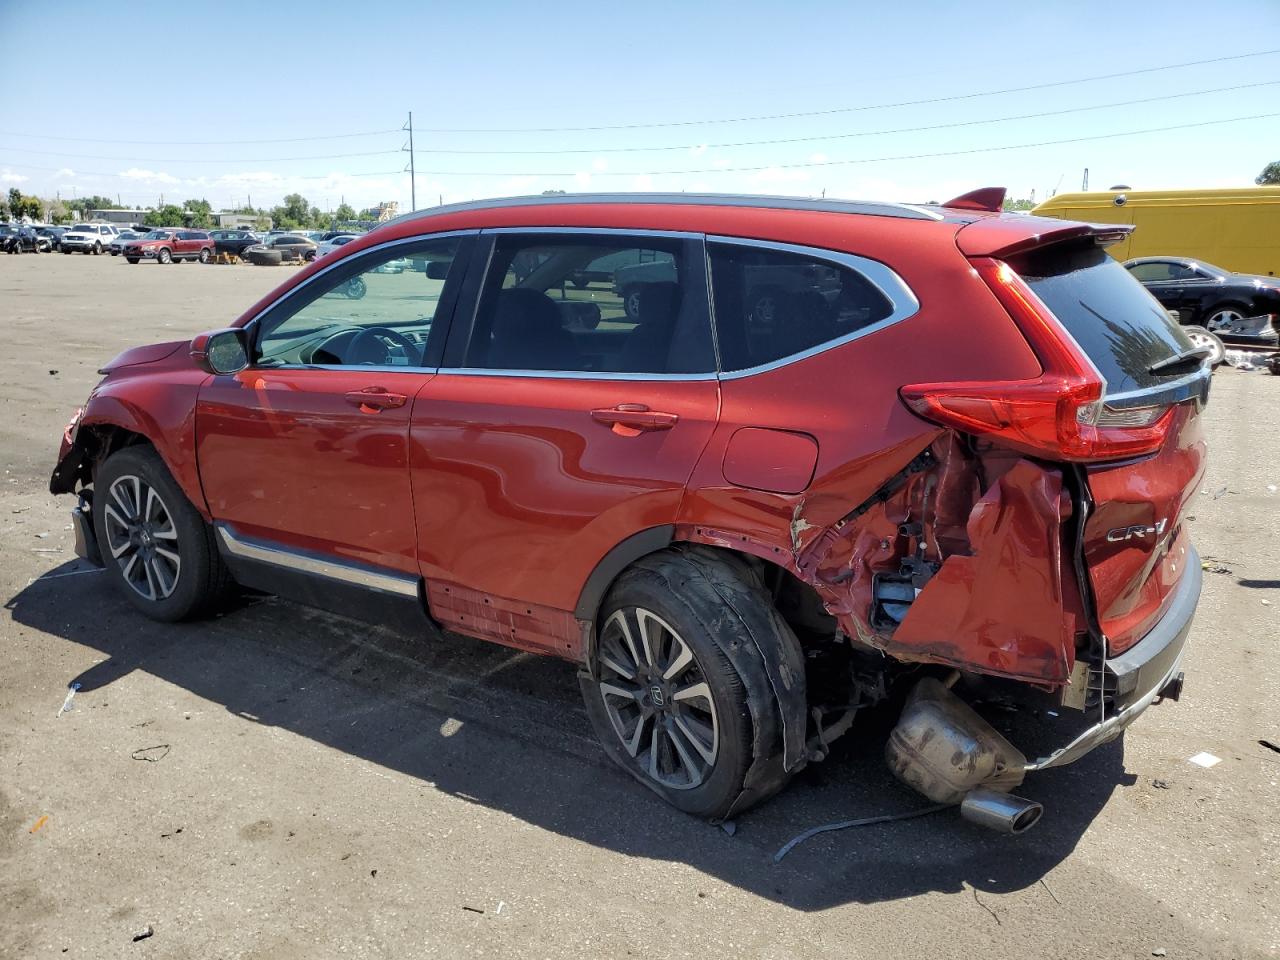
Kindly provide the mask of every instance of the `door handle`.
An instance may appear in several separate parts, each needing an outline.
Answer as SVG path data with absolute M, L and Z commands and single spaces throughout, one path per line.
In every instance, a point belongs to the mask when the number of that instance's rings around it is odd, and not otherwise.
M 352 391 L 345 394 L 345 398 L 348 403 L 359 407 L 363 412 L 372 413 L 382 410 L 402 407 L 406 404 L 408 399 L 406 395 L 388 392 L 384 387 L 375 386 L 356 391 Z
M 614 432 L 624 436 L 635 436 L 641 432 L 671 429 L 678 421 L 678 415 L 671 413 L 652 411 L 645 404 L 623 403 L 611 408 L 601 408 L 593 409 L 590 414 L 593 420 L 599 423 L 610 426 Z

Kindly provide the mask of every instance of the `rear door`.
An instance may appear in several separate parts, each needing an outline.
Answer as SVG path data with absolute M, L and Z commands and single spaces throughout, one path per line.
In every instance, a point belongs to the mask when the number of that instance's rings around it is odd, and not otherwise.
M 445 366 L 415 397 L 411 431 L 411 457 L 419 556 L 433 614 L 447 626 L 508 644 L 573 657 L 580 647 L 573 612 L 585 582 L 604 554 L 632 535 L 676 522 L 686 483 L 717 421 L 718 396 L 701 237 L 689 235 L 573 230 L 486 232 L 476 271 L 467 276 L 477 306 L 460 310 L 446 349 Z M 641 257 L 668 263 L 667 278 L 637 294 L 637 317 L 629 316 L 608 263 L 636 262 Z
M 1114 464 L 1089 465 L 1084 471 L 1095 506 L 1085 528 L 1084 552 L 1101 628 L 1115 653 L 1123 651 L 1140 639 L 1158 620 L 1188 563 L 1197 562 L 1184 528 L 1185 516 L 1204 471 L 1205 449 L 1200 410 L 1207 397 L 1210 369 L 1197 360 L 1169 363 L 1192 345 L 1141 285 L 1102 250 L 1093 245 L 1068 249 L 1054 247 L 1010 261 L 1016 270 L 1067 329 L 1106 380 L 1102 425 L 1145 426 L 1172 412 L 1172 424 L 1163 447 L 1151 456 Z

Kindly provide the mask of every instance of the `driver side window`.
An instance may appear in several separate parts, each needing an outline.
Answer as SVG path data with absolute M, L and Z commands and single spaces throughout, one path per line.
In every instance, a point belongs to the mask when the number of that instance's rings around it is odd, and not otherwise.
M 372 257 L 361 257 L 357 263 L 339 266 L 311 283 L 301 298 L 288 301 L 285 309 L 265 316 L 259 333 L 257 366 L 370 365 L 420 367 L 436 312 L 459 247 L 460 237 L 444 237 L 386 249 Z

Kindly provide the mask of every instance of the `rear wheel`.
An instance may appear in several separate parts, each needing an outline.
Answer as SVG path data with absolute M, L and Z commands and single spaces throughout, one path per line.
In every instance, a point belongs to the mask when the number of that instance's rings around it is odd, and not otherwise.
M 93 514 L 100 550 L 109 575 L 133 605 L 153 619 L 171 622 L 195 617 L 210 611 L 226 593 L 231 580 L 217 550 L 213 532 L 179 488 L 155 450 L 147 445 L 128 446 L 111 455 L 100 467 L 95 478 Z
M 199 262 L 203 264 L 207 264 L 211 258 L 210 250 L 207 248 L 201 248 L 198 258 Z
M 1248 311 L 1244 305 L 1235 303 L 1221 303 L 1207 311 L 1204 326 L 1211 332 L 1228 327 L 1232 324 L 1245 318 Z
M 630 773 L 677 808 L 696 816 L 719 819 L 768 797 L 787 781 L 781 769 L 781 717 L 760 652 L 796 642 L 748 566 L 729 557 L 697 549 L 663 552 L 641 560 L 617 579 L 602 608 L 591 679 L 582 680 L 586 708 L 596 734 L 609 755 Z M 755 633 L 785 630 L 786 636 L 759 637 Z
M 1206 328 L 1198 326 L 1184 326 L 1183 331 L 1194 346 L 1207 348 L 1211 351 L 1207 359 L 1213 368 L 1219 365 L 1225 360 L 1225 346 L 1222 340 L 1215 334 Z

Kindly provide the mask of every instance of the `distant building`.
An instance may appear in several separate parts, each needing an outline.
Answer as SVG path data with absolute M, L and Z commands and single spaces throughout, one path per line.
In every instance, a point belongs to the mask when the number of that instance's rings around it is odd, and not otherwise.
M 394 201 L 387 201 L 379 204 L 378 208 L 378 222 L 385 222 L 394 218 L 398 215 L 398 202 Z
M 115 224 L 142 224 L 147 214 L 153 211 L 145 209 L 92 209 L 85 212 L 85 219 L 89 221 L 98 221 Z
M 270 217 L 222 212 L 211 214 L 216 226 L 224 228 L 239 228 L 254 229 L 258 224 L 260 220 L 265 220 L 267 230 L 272 227 L 273 223 Z

